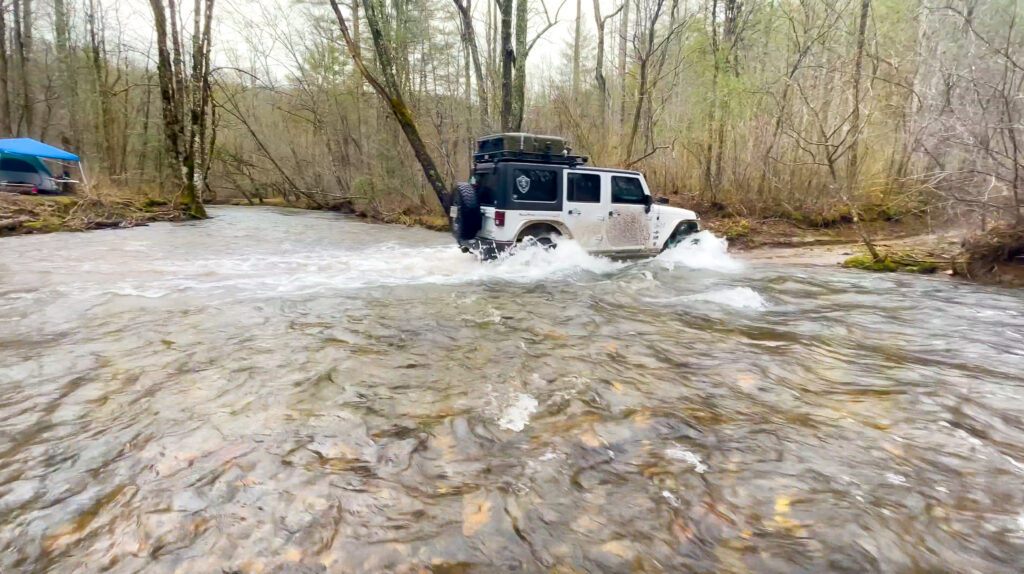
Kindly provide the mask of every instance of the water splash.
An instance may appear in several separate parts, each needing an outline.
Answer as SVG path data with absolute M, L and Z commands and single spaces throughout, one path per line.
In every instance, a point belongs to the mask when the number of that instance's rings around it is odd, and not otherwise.
M 679 265 L 689 268 L 726 272 L 740 272 L 744 267 L 742 263 L 727 254 L 728 244 L 727 240 L 716 236 L 709 231 L 705 230 L 690 236 L 679 245 L 663 252 L 655 260 L 669 268 Z
M 692 466 L 695 473 L 702 474 L 708 470 L 707 465 L 703 463 L 700 457 L 692 452 L 684 449 L 679 448 L 677 449 L 666 449 L 665 454 L 670 458 L 683 461 Z
M 738 309 L 759 310 L 767 308 L 767 304 L 764 298 L 754 290 L 748 287 L 734 287 L 679 297 L 673 301 L 690 301 L 714 303 Z
M 503 411 L 498 421 L 499 426 L 503 429 L 518 432 L 522 431 L 527 425 L 532 414 L 536 412 L 539 404 L 537 399 L 528 394 L 520 393 L 513 396 L 510 402 Z

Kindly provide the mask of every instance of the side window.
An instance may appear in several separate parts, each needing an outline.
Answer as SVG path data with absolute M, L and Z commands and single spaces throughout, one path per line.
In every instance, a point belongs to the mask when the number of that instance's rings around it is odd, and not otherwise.
M 646 204 L 646 197 L 640 179 L 635 177 L 621 176 L 613 176 L 611 185 L 612 199 L 612 203 L 629 204 Z
M 558 198 L 558 190 L 557 177 L 562 172 L 555 170 L 550 170 L 517 168 L 512 170 L 512 197 L 514 201 L 533 202 L 555 202 Z
M 599 203 L 601 200 L 601 180 L 600 175 L 596 174 L 576 173 L 567 173 L 567 185 L 566 200 L 570 202 L 582 202 Z

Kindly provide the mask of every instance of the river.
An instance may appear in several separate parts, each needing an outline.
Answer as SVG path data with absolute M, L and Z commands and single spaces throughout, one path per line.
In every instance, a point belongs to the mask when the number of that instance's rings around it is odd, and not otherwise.
M 731 258 L 713 235 L 646 261 L 627 263 L 592 257 L 568 243 L 553 251 L 530 250 L 498 263 L 481 263 L 459 252 L 446 234 L 368 223 L 331 213 L 239 207 L 211 209 L 212 220 L 111 231 L 0 239 L 0 572 L 350 572 L 895 571 L 1018 572 L 1024 561 L 1024 291 L 984 287 L 941 278 L 747 262 Z

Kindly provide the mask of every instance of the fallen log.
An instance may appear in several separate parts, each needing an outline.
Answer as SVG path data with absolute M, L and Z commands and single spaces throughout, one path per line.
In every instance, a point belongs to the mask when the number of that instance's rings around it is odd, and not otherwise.
M 18 229 L 22 225 L 29 222 L 33 221 L 30 217 L 19 217 L 17 218 L 8 219 L 4 220 L 0 220 L 0 230 L 5 231 L 12 231 Z

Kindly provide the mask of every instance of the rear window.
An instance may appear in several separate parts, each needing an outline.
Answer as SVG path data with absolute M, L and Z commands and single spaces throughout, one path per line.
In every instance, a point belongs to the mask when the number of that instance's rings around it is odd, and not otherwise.
M 512 200 L 526 202 L 556 202 L 558 192 L 557 177 L 560 172 L 555 170 L 547 170 L 523 168 L 514 168 L 512 172 Z
M 596 174 L 574 173 L 567 173 L 567 191 L 566 200 L 572 202 L 580 202 L 599 203 L 601 199 L 600 194 L 600 176 Z
M 494 205 L 496 193 L 496 177 L 493 171 L 489 172 L 478 172 L 474 177 L 474 181 L 476 188 L 479 201 L 481 205 Z
M 612 202 L 624 204 L 645 204 L 646 200 L 644 190 L 639 178 L 619 176 L 612 176 Z

